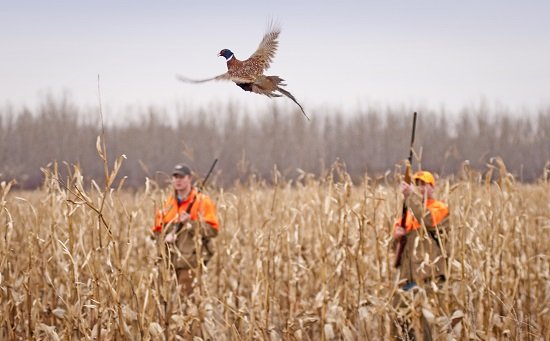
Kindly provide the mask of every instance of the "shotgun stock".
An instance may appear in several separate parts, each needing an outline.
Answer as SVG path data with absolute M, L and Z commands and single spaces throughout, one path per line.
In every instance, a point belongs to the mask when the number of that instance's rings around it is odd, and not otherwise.
M 411 172 L 413 156 L 413 148 L 415 137 L 415 135 L 417 114 L 415 111 L 413 117 L 413 122 L 410 147 L 409 155 L 404 177 L 404 181 L 410 184 L 412 180 L 411 176 Z M 400 267 L 404 250 L 407 240 L 406 235 L 404 235 L 398 240 L 395 263 L 394 264 L 395 268 Z M 403 203 L 401 221 L 401 226 L 405 228 L 406 220 L 408 212 L 408 208 L 404 199 Z

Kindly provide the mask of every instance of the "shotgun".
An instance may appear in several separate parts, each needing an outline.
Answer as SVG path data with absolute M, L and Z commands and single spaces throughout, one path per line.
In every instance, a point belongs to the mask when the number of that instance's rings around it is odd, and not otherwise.
M 413 155 L 413 147 L 415 138 L 416 122 L 417 114 L 415 111 L 413 117 L 413 122 L 410 147 L 408 161 L 405 172 L 404 181 L 410 184 L 412 180 L 411 177 L 411 171 Z M 394 263 L 395 268 L 400 267 L 404 250 L 407 240 L 406 235 L 399 238 L 397 246 L 395 264 Z M 403 204 L 401 222 L 401 226 L 406 228 L 406 220 L 408 212 L 408 208 L 404 199 Z

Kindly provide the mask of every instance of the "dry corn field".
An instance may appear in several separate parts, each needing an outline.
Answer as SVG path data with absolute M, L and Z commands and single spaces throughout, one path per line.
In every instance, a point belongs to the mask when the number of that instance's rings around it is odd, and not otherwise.
M 208 194 L 216 201 L 222 229 L 216 240 L 217 253 L 205 269 L 197 269 L 199 275 L 192 297 L 183 297 L 179 294 L 174 272 L 170 270 L 162 244 L 149 236 L 154 214 L 170 189 L 150 182 L 137 192 L 114 188 L 106 190 L 92 183 L 84 184 L 79 169 L 74 167 L 71 176 L 62 181 L 55 178 L 56 170 L 46 173 L 43 189 L 30 192 L 10 191 L 10 183 L 3 183 L 1 189 L 0 270 L 0 339 L 83 340 L 177 340 L 181 339 L 228 340 L 380 340 L 389 338 L 394 312 L 391 302 L 397 286 L 391 246 L 391 226 L 401 207 L 399 186 L 381 179 L 375 181 L 365 176 L 364 185 L 352 185 L 345 171 L 338 167 L 320 178 L 305 174 L 294 182 L 274 177 L 272 186 L 256 180 L 227 189 L 207 189 Z M 508 176 L 501 176 L 499 181 L 486 182 L 481 179 L 439 180 L 436 196 L 449 204 L 452 218 L 448 242 L 449 279 L 437 294 L 437 301 L 419 298 L 413 304 L 413 321 L 421 314 L 431 323 L 437 340 L 550 340 L 550 184 L 544 181 L 534 184 L 517 184 Z

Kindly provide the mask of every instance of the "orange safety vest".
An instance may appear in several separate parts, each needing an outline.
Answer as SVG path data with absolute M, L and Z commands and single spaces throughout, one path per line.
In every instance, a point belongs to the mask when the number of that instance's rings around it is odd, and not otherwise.
M 448 206 L 444 203 L 440 201 L 436 200 L 432 198 L 428 198 L 426 204 L 426 208 L 430 211 L 432 218 L 433 222 L 433 226 L 437 226 L 444 218 L 448 216 L 449 212 Z M 410 210 L 407 212 L 406 219 L 405 227 L 407 233 L 414 230 L 417 230 L 421 225 L 412 212 Z M 402 225 L 400 223 L 402 218 L 398 218 L 395 224 L 395 229 Z
M 193 188 L 187 198 L 179 204 L 175 195 L 170 196 L 164 205 L 165 206 L 156 213 L 155 225 L 152 230 L 154 232 L 161 232 L 163 227 L 168 224 L 177 222 L 178 217 L 183 213 L 189 213 L 191 220 L 196 221 L 201 221 L 207 223 L 219 232 L 219 222 L 216 213 L 215 205 L 209 197 L 201 193 L 199 193 Z M 190 211 L 191 212 L 187 212 L 190 205 L 192 205 Z

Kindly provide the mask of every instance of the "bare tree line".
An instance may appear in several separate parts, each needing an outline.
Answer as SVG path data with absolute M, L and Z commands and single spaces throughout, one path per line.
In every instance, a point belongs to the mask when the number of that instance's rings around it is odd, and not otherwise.
M 306 121 L 296 112 L 287 112 L 275 106 L 264 112 L 250 114 L 239 108 L 228 106 L 223 115 L 213 110 L 188 110 L 180 113 L 176 122 L 170 122 L 161 110 L 151 109 L 133 114 L 133 123 L 105 126 L 105 139 L 110 161 L 123 154 L 127 157 L 119 173 L 127 177 L 126 186 L 138 187 L 143 185 L 146 177 L 163 182 L 174 163 L 187 162 L 200 174 L 206 171 L 215 158 L 219 159 L 215 180 L 218 185 L 225 186 L 253 175 L 269 179 L 275 166 L 286 177 L 295 177 L 302 171 L 319 175 L 337 160 L 343 162 L 352 178 L 360 180 L 367 171 L 369 175 L 380 174 L 392 169 L 407 156 L 412 116 L 411 110 L 358 110 L 352 113 L 315 115 L 312 121 Z M 504 110 L 485 109 L 481 105 L 478 109 L 464 110 L 456 117 L 447 117 L 444 112 L 420 112 L 415 151 L 424 168 L 433 170 L 441 176 L 459 175 L 465 159 L 476 170 L 483 172 L 493 157 L 499 156 L 519 180 L 529 182 L 541 177 L 550 159 L 550 108 L 523 115 Z M 96 151 L 96 141 L 102 130 L 96 114 L 88 114 L 66 100 L 47 99 L 36 111 L 25 109 L 15 113 L 8 108 L 0 109 L 0 180 L 16 179 L 20 188 L 35 188 L 41 184 L 43 176 L 40 169 L 53 161 L 68 165 L 80 165 L 85 177 L 102 180 L 103 170 Z

